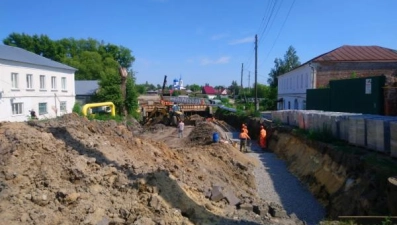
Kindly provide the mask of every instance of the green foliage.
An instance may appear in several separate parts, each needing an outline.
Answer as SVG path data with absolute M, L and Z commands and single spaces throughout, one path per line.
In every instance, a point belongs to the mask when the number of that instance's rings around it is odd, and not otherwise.
M 105 44 L 96 40 L 91 38 L 87 39 L 81 39 L 77 40 L 73 38 L 66 38 L 59 40 L 52 40 L 46 35 L 35 35 L 31 36 L 23 33 L 12 33 L 2 41 L 7 45 L 19 47 L 43 56 L 52 60 L 63 63 L 78 69 L 75 74 L 77 80 L 96 80 L 107 74 L 117 72 L 119 66 L 129 69 L 135 59 L 132 55 L 131 50 L 122 46 L 118 46 L 111 44 Z
M 299 58 L 296 53 L 296 51 L 293 46 L 290 46 L 285 54 L 283 59 L 277 58 L 274 61 L 275 66 L 271 70 L 269 74 L 269 77 L 268 82 L 271 87 L 277 87 L 278 85 L 278 76 L 279 76 L 288 72 L 300 66 Z
M 127 111 L 129 115 L 135 115 L 138 108 L 138 101 L 137 103 L 138 94 L 134 86 L 134 79 L 130 76 L 127 77 L 126 86 L 126 98 L 123 102 L 121 87 L 121 77 L 117 74 L 109 74 L 101 78 L 99 82 L 100 88 L 98 92 L 94 97 L 95 102 L 107 102 L 109 101 L 114 103 L 116 108 L 116 114 L 122 115 L 123 110 L 123 106 L 125 106 Z
M 132 76 L 128 76 L 127 78 L 126 85 L 126 98 L 124 103 L 126 107 L 128 114 L 134 116 L 134 118 L 138 118 L 138 114 L 137 111 L 139 107 L 137 99 L 138 99 L 138 94 L 134 86 L 135 80 Z
M 91 114 L 87 115 L 87 117 L 89 120 L 99 120 L 103 121 L 114 120 L 118 122 L 122 122 L 124 119 L 123 117 L 119 115 L 113 116 L 112 116 L 109 114 Z
M 301 135 L 309 139 L 310 140 L 318 141 L 328 143 L 334 143 L 336 140 L 333 136 L 332 132 L 331 127 L 330 127 L 326 125 L 322 125 L 324 126 L 320 129 L 316 129 L 306 130 L 298 128 L 293 130 L 294 133 L 297 134 Z
M 263 100 L 260 104 L 261 107 L 264 107 L 260 110 L 264 111 L 269 110 L 276 110 L 277 108 L 277 87 L 272 87 L 270 86 L 266 89 L 265 94 L 265 100 Z
M 72 110 L 73 112 L 78 114 L 81 115 L 82 115 L 82 107 L 80 103 L 79 102 L 75 102 L 75 103 Z
M 175 90 L 172 92 L 172 96 L 177 96 L 181 95 L 181 91 L 177 90 Z
M 201 90 L 201 86 L 197 84 L 191 84 L 190 86 L 189 84 L 189 89 L 193 92 L 197 92 Z
M 357 72 L 353 72 L 350 77 L 350 78 L 354 79 L 358 77 L 356 73 Z
M 233 80 L 231 85 L 228 88 L 231 93 L 233 96 L 241 94 L 240 93 L 240 87 L 237 83 L 237 81 Z
M 147 87 L 143 84 L 138 84 L 134 87 L 136 87 L 136 91 L 140 94 L 145 94 L 147 91 Z
M 100 88 L 96 95 L 94 97 L 95 101 L 98 102 L 105 102 L 109 101 L 114 103 L 116 108 L 116 113 L 122 113 L 123 105 L 122 94 L 120 86 L 121 86 L 121 79 L 119 75 L 117 74 L 109 74 L 107 75 L 102 77 L 100 81 L 99 82 Z

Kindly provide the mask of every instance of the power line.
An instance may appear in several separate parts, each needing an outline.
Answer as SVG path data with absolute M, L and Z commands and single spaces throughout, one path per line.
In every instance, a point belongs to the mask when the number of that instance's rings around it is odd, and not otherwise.
M 270 12 L 268 12 L 269 16 L 267 18 L 266 24 L 263 29 L 260 35 L 259 35 L 260 37 L 258 42 L 258 46 L 260 44 L 264 37 L 267 32 L 269 32 L 270 28 L 271 28 L 281 6 L 282 2 L 279 6 L 274 17 L 272 18 L 273 15 L 275 11 L 275 9 L 277 5 L 277 1 L 272 1 L 270 4 Z M 251 59 L 248 63 L 247 69 L 248 68 L 250 68 L 252 60 L 251 62 Z M 269 25 L 270 23 L 270 27 Z
M 271 10 L 273 2 L 275 2 L 275 0 L 271 0 L 273 1 L 269 1 L 267 6 L 263 17 L 259 27 L 256 33 L 259 33 L 263 26 L 265 26 L 265 21 L 269 14 L 269 13 Z M 254 51 L 254 43 L 251 44 L 253 44 L 252 49 L 250 45 L 250 51 L 248 53 L 248 60 L 244 63 L 249 67 L 251 64 Z
M 274 12 L 274 10 L 277 4 L 277 0 L 273 6 L 271 13 L 265 28 L 262 33 L 260 38 L 259 43 L 261 43 L 261 42 L 264 37 L 266 33 L 267 30 L 268 32 L 271 28 L 273 24 L 275 19 L 277 16 L 282 4 L 282 0 L 281 1 L 281 2 L 278 8 L 277 9 L 276 13 L 272 21 L 272 16 Z M 270 24 L 269 29 L 266 30 L 266 29 L 269 24 L 270 21 Z
M 276 37 L 275 41 L 273 42 L 272 46 L 269 51 L 265 58 L 262 62 L 261 65 L 266 61 L 275 45 L 275 44 L 277 41 L 283 29 L 284 25 L 285 25 L 287 20 L 288 20 L 289 16 L 295 2 L 295 0 L 293 0 L 293 1 L 290 7 L 286 17 L 279 31 L 277 36 Z

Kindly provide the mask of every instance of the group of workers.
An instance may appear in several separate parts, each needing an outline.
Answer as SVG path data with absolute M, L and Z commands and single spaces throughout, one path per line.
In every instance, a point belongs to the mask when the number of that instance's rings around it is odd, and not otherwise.
M 248 152 L 247 147 L 247 141 L 252 139 L 250 137 L 248 134 L 248 130 L 247 125 L 243 123 L 242 125 L 241 132 L 239 136 L 240 140 L 240 151 L 243 152 Z M 264 149 L 266 148 L 266 131 L 263 125 L 261 125 L 260 128 L 258 143 L 261 148 Z

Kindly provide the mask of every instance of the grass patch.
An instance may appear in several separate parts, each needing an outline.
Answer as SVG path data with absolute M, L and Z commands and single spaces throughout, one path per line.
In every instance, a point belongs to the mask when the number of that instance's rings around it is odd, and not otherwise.
M 297 128 L 293 129 L 292 132 L 297 135 L 307 138 L 309 140 L 318 141 L 326 143 L 332 143 L 330 144 L 337 143 L 338 140 L 335 138 L 333 136 L 331 128 L 328 126 L 324 125 L 321 129 L 314 129 L 308 130 Z
M 103 121 L 114 120 L 118 122 L 120 122 L 124 121 L 124 117 L 120 116 L 121 115 L 112 116 L 109 114 L 103 113 L 105 114 L 100 113 L 98 114 L 91 114 L 87 115 L 87 118 L 90 120 L 99 120 Z

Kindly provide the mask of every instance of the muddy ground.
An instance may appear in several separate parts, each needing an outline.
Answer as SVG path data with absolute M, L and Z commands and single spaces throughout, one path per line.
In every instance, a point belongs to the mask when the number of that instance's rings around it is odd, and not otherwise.
M 300 221 L 288 216 L 280 216 L 276 210 L 283 210 L 278 206 L 258 198 L 252 170 L 258 164 L 227 142 L 211 143 L 212 133 L 220 128 L 209 122 L 200 122 L 195 126 L 187 126 L 184 133 L 184 138 L 177 138 L 176 128 L 158 124 L 148 129 L 143 129 L 135 122 L 125 126 L 114 121 L 90 121 L 75 114 L 69 114 L 53 120 L 18 123 L 0 123 L 0 212 L 1 224 L 100 224 L 134 224 L 138 225 L 165 224 L 300 224 Z M 214 187 L 236 197 L 235 201 L 225 198 L 215 198 Z

